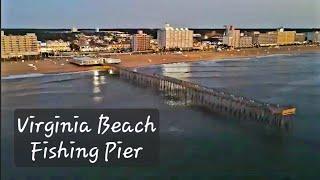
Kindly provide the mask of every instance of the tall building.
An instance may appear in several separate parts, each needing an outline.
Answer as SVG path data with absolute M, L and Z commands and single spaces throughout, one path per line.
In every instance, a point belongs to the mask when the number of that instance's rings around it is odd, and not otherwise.
M 320 32 L 318 31 L 314 31 L 316 32 L 308 32 L 307 35 L 307 40 L 310 41 L 314 42 L 315 43 L 319 43 L 320 41 Z
M 143 33 L 143 31 L 138 31 L 138 33 L 133 35 L 131 42 L 131 45 L 132 51 L 145 51 L 150 49 L 150 44 L 151 36 L 148 35 Z
M 284 29 L 282 28 L 275 31 L 273 31 L 265 33 L 260 33 L 258 36 L 257 40 L 257 44 L 261 46 L 280 45 L 288 45 L 293 44 L 296 42 L 296 38 L 298 37 L 300 41 L 304 42 L 301 40 L 305 38 L 301 36 L 303 35 L 302 34 L 298 34 L 298 36 L 296 36 L 296 31 L 284 31 Z
M 28 33 L 25 35 L 5 35 L 3 31 L 1 31 L 1 59 L 5 59 L 14 57 L 35 56 L 40 54 L 40 50 L 39 45 L 37 40 L 37 36 L 33 33 Z
M 295 36 L 295 42 L 298 43 L 303 43 L 306 39 L 306 34 L 304 33 L 296 33 Z
M 276 32 L 269 32 L 265 33 L 260 33 L 257 38 L 257 44 L 261 46 L 264 46 L 277 45 L 278 35 L 278 33 Z
M 248 36 L 242 36 L 240 37 L 239 46 L 240 48 L 244 48 L 253 47 L 253 42 L 252 37 Z
M 228 26 L 230 25 L 224 27 L 226 28 L 223 38 L 223 44 L 224 44 L 232 48 L 238 48 L 240 45 L 240 30 L 236 30 L 233 25 Z
M 193 31 L 186 28 L 176 28 L 172 27 L 168 24 L 166 24 L 164 28 L 159 30 L 158 29 L 157 36 L 160 49 L 161 48 L 170 49 L 175 48 L 188 49 L 192 49 L 193 45 Z
M 277 40 L 277 44 L 280 45 L 287 45 L 294 44 L 295 40 L 296 31 L 284 31 L 284 30 L 282 27 L 281 29 L 277 31 L 277 36 L 278 34 Z
M 319 31 L 315 31 L 317 32 L 314 32 L 313 38 L 313 42 L 319 43 L 320 41 L 320 32 Z
M 258 38 L 260 34 L 260 32 L 258 31 L 250 31 L 252 32 L 247 32 L 246 35 L 252 37 L 252 41 L 253 45 L 257 45 L 258 43 Z

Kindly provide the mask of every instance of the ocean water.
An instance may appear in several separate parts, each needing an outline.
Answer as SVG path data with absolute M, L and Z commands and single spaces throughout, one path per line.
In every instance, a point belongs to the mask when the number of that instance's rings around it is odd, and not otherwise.
M 1 148 L 1 162 L 2 168 L 1 179 L 7 178 L 12 179 L 42 179 L 46 177 L 50 179 L 62 179 L 66 176 L 75 179 L 91 179 L 129 177 L 136 179 L 154 176 L 164 178 L 181 177 L 186 179 L 220 177 L 257 176 L 300 179 L 305 176 L 319 176 L 320 155 L 320 53 L 309 53 L 309 54 L 281 55 L 223 61 L 209 61 L 160 65 L 143 68 L 138 70 L 147 73 L 156 73 L 198 83 L 209 87 L 223 89 L 232 93 L 249 97 L 262 101 L 280 104 L 291 104 L 297 106 L 297 114 L 289 131 L 264 126 L 255 122 L 243 121 L 179 105 L 179 103 L 166 98 L 154 91 L 136 86 L 129 83 L 110 76 L 103 72 L 67 73 L 66 74 L 21 76 L 2 78 Z M 60 168 L 15 168 L 13 161 L 13 111 L 17 108 L 147 108 L 151 107 L 159 109 L 160 115 L 160 165 L 152 167 L 118 167 L 98 168 L 94 167 Z

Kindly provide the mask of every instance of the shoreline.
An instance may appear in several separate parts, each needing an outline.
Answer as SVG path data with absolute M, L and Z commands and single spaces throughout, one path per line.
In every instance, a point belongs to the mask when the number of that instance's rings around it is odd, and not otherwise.
M 188 61 L 178 61 L 176 62 L 174 61 L 167 63 L 154 64 L 143 66 L 131 67 L 134 68 L 143 68 L 151 66 L 156 66 L 160 65 L 173 64 L 185 63 L 200 62 L 208 62 L 212 61 L 217 62 L 232 61 L 244 61 L 249 60 L 255 58 L 259 58 L 277 56 L 290 56 L 302 54 L 311 53 L 318 53 L 316 52 L 301 52 L 303 53 L 287 54 L 273 54 L 257 56 L 245 56 L 233 57 L 229 57 L 213 59 L 205 59 L 201 60 L 201 59 L 193 61 L 194 60 Z M 319 52 L 320 54 L 320 51 Z
M 116 58 L 120 58 L 122 61 L 121 66 L 129 68 L 139 68 L 154 65 L 164 64 L 186 62 L 211 61 L 222 61 L 231 59 L 242 58 L 253 58 L 265 56 L 280 55 L 298 54 L 307 53 L 315 53 L 320 52 L 320 46 L 313 46 L 309 47 L 303 46 L 284 46 L 286 47 L 274 48 L 255 48 L 241 49 L 240 51 L 234 50 L 230 51 L 214 52 L 186 52 L 182 55 L 169 54 L 159 55 L 134 55 L 134 57 L 129 55 L 123 55 L 113 56 Z
M 307 53 L 320 53 L 320 46 L 284 46 L 286 47 L 274 48 L 255 48 L 216 52 L 183 52 L 183 54 L 175 54 L 171 53 L 159 54 L 124 55 L 111 56 L 114 58 L 120 58 L 121 60 L 120 66 L 130 68 L 140 68 L 152 65 L 168 64 L 175 63 L 207 61 L 223 61 L 236 60 L 240 57 L 239 61 L 259 57 L 286 55 L 291 55 Z M 97 70 L 101 70 L 102 66 L 79 66 L 72 64 L 66 59 L 47 59 L 45 60 L 40 60 L 18 61 L 20 62 L 13 61 L 1 62 L 1 77 L 8 77 L 13 75 L 42 74 L 51 74 L 66 73 L 81 72 Z

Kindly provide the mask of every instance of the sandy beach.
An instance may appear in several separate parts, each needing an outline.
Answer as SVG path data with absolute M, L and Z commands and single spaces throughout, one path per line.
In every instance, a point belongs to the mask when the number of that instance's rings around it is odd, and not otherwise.
M 121 65 L 125 67 L 141 67 L 158 64 L 174 63 L 179 62 L 188 62 L 210 60 L 220 60 L 218 61 L 225 60 L 236 58 L 254 57 L 278 54 L 291 54 L 313 52 L 320 52 L 320 46 L 287 46 L 288 47 L 272 48 L 252 48 L 236 50 L 229 51 L 215 52 L 184 52 L 183 55 L 173 54 L 167 54 L 159 55 L 155 54 L 139 55 L 121 55 L 114 57 L 122 59 Z
M 277 54 L 292 54 L 299 53 L 316 52 L 320 52 L 320 46 L 286 46 L 288 47 L 272 48 L 254 48 L 237 50 L 217 52 L 208 51 L 204 52 L 185 52 L 182 54 L 175 54 L 171 53 L 161 54 L 154 54 L 132 55 L 124 55 L 112 56 L 115 58 L 121 58 L 121 66 L 126 67 L 142 67 L 151 65 L 171 63 L 182 62 L 187 62 L 209 60 L 219 60 L 237 58 L 263 56 Z M 97 66 L 85 66 L 83 67 L 72 64 L 71 65 L 67 59 L 47 59 L 41 60 L 18 61 L 19 62 L 13 61 L 1 62 L 1 76 L 17 75 L 21 74 L 42 73 L 52 73 L 71 72 L 75 72 L 93 70 L 101 68 Z

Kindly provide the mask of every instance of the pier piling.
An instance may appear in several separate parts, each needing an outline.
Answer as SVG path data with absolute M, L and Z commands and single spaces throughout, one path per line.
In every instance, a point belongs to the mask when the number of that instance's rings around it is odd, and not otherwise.
M 151 75 L 133 71 L 129 69 L 118 67 L 118 71 L 121 79 L 124 79 L 143 87 L 150 87 L 165 94 L 170 97 L 178 98 L 186 105 L 198 106 L 214 112 L 233 116 L 239 119 L 244 119 L 255 120 L 261 123 L 281 127 L 286 127 L 291 122 L 296 110 L 296 108 L 292 106 L 280 106 L 278 105 L 265 103 L 228 93 L 221 90 L 210 88 L 193 83 L 157 74 Z

